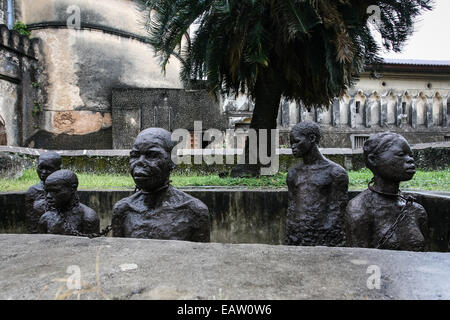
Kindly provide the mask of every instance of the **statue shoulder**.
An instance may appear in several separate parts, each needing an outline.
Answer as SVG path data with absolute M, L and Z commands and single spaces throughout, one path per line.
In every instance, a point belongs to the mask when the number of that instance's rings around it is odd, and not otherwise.
M 82 211 L 84 220 L 87 221 L 95 221 L 99 220 L 99 218 L 96 212 L 91 208 L 85 205 L 80 203 L 80 207 Z
M 288 173 L 286 178 L 286 182 L 289 187 L 294 187 L 295 185 L 296 178 L 299 174 L 299 169 L 300 171 L 303 166 L 303 162 L 292 167 L 288 170 Z
M 349 202 L 347 206 L 347 211 L 346 209 L 348 219 L 355 221 L 363 219 L 367 217 L 367 211 L 366 206 L 370 201 L 370 197 L 371 191 L 369 190 L 365 190 L 359 194 L 351 200 Z
M 209 210 L 207 206 L 200 200 L 184 192 L 173 187 L 171 187 L 170 194 L 171 192 L 172 201 L 176 201 L 176 205 L 179 206 L 185 206 L 191 210 L 193 212 L 203 215 L 203 214 L 208 215 L 209 215 Z
M 26 195 L 27 196 L 36 196 L 38 194 L 44 194 L 44 188 L 42 183 L 39 183 L 32 186 L 27 190 Z
M 428 218 L 428 215 L 424 207 L 419 203 L 415 201 L 412 203 L 412 207 L 418 217 Z
M 117 213 L 121 212 L 126 211 L 129 207 L 130 202 L 134 202 L 139 196 L 140 192 L 136 192 L 128 197 L 122 199 L 115 203 L 115 204 L 113 207 L 113 214 L 117 212 Z
M 340 165 L 328 159 L 327 160 L 329 161 L 331 174 L 335 177 L 339 179 L 347 179 L 348 181 L 348 172 Z

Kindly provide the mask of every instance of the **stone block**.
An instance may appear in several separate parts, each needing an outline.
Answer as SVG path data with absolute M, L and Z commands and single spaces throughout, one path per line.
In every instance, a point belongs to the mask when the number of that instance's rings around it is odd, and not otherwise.
M 0 177 L 10 179 L 16 179 L 22 176 L 25 165 L 23 159 L 17 155 L 5 153 L 6 152 L 0 152 Z

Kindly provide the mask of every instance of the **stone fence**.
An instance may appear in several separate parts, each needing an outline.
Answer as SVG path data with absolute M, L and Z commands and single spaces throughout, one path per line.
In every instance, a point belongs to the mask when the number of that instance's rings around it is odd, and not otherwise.
M 129 174 L 129 150 L 79 150 L 77 151 L 56 151 L 62 156 L 63 162 L 63 167 L 78 172 L 124 174 Z M 421 144 L 412 146 L 417 168 L 423 170 L 440 170 L 450 168 L 450 142 L 443 143 Z M 9 167 L 22 169 L 35 167 L 37 158 L 47 150 L 4 146 L 0 146 L 0 158 L 4 159 L 2 163 L 6 163 L 9 161 L 14 164 Z M 362 149 L 355 149 L 343 148 L 341 149 L 327 148 L 320 149 L 328 158 L 344 167 L 348 170 L 358 170 L 365 167 L 363 157 Z M 179 164 L 175 170 L 175 173 L 182 174 L 211 174 L 228 173 L 234 165 L 226 164 L 218 164 L 208 165 L 204 162 L 201 164 L 194 164 L 194 150 L 192 150 L 191 161 L 192 164 Z M 278 149 L 279 159 L 279 172 L 285 172 L 300 160 L 293 157 L 291 149 Z M 12 173 L 8 172 L 7 165 L 4 164 L 0 171 L 3 176 L 11 176 L 18 177 L 17 173 Z M 237 163 L 236 157 L 234 162 Z M 20 163 L 23 165 L 16 165 Z

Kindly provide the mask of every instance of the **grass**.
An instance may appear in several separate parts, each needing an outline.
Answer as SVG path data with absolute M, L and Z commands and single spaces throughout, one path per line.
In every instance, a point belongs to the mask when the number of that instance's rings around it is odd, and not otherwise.
M 221 178 L 217 175 L 200 176 L 176 175 L 171 176 L 172 184 L 177 187 L 202 186 L 242 187 L 255 188 L 286 188 L 286 173 L 280 173 L 274 176 L 269 176 L 258 178 Z M 113 189 L 134 189 L 134 183 L 130 175 L 125 176 L 108 174 L 92 174 L 78 173 L 79 185 L 79 189 L 89 190 L 98 189 L 104 190 Z M 450 192 L 450 167 L 446 170 L 438 171 L 418 171 L 413 180 L 401 184 L 401 189 L 416 190 L 439 191 L 445 191 Z M 0 192 L 21 191 L 25 191 L 31 186 L 39 182 L 39 179 L 35 170 L 25 170 L 23 176 L 18 179 L 6 179 L 0 178 Z M 372 177 L 372 174 L 367 168 L 359 171 L 350 171 L 349 174 L 350 183 L 349 190 L 364 190 Z

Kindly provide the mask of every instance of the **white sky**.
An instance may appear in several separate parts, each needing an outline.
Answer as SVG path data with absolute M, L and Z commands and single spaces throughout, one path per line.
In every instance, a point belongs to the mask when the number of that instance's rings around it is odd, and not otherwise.
M 450 60 L 450 0 L 435 0 L 435 6 L 432 11 L 428 11 L 421 15 L 415 25 L 415 31 L 403 48 L 402 52 L 398 54 L 392 52 L 382 54 L 383 58 L 406 59 L 431 60 Z

